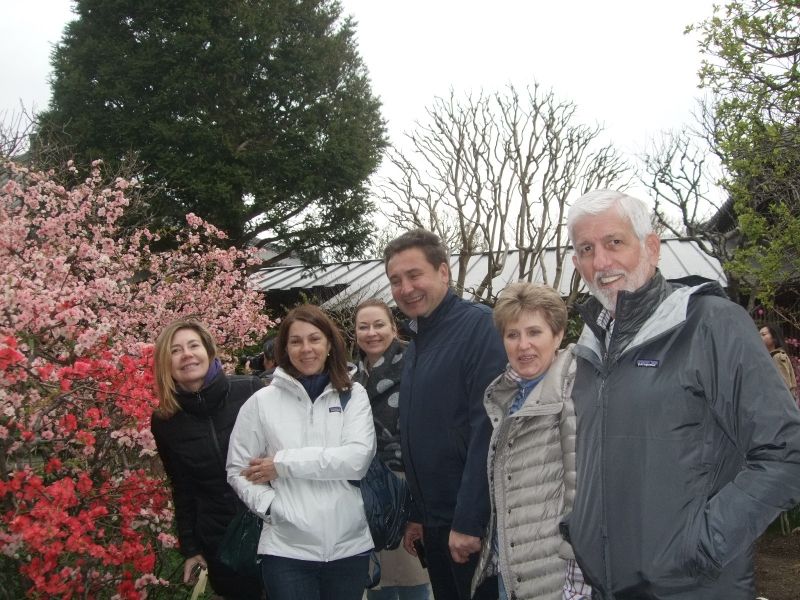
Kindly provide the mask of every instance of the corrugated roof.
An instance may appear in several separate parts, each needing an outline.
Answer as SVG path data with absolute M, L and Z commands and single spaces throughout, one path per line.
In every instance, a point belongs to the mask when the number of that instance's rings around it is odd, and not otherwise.
M 370 259 L 330 263 L 313 266 L 301 265 L 270 267 L 259 270 L 252 275 L 251 282 L 256 289 L 263 292 L 307 292 L 314 289 L 317 295 L 326 290 L 324 306 L 329 307 L 357 302 L 367 298 L 377 297 L 394 306 L 382 259 Z M 676 279 L 694 276 L 716 281 L 725 286 L 727 282 L 719 261 L 707 255 L 691 240 L 673 238 L 662 240 L 659 267 L 666 279 Z M 467 269 L 465 287 L 468 291 L 477 287 L 486 273 L 488 259 L 486 254 L 471 256 Z M 518 277 L 519 252 L 510 251 L 503 272 L 493 279 L 493 290 L 495 294 Z M 556 267 L 556 253 L 554 249 L 546 250 L 542 263 L 535 268 L 533 281 L 552 281 Z M 559 292 L 565 297 L 569 294 L 573 269 L 571 248 L 566 254 Z M 451 256 L 451 267 L 455 275 L 457 267 L 458 255 Z

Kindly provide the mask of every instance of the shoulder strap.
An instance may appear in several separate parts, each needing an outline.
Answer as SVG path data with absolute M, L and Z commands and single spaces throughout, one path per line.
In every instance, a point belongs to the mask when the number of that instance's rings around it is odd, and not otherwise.
M 341 406 L 343 411 L 345 410 L 347 404 L 351 398 L 352 394 L 352 388 L 339 392 L 339 397 Z

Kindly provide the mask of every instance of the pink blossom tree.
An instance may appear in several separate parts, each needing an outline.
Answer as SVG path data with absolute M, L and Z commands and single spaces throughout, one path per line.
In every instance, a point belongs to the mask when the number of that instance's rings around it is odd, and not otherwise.
M 228 363 L 235 352 L 258 341 L 272 324 L 259 309 L 263 299 L 247 286 L 247 267 L 257 261 L 253 253 L 221 245 L 225 234 L 191 214 L 171 251 L 155 251 L 158 235 L 144 228 L 124 236 L 119 223 L 129 204 L 127 193 L 133 182 L 120 178 L 104 185 L 100 161 L 82 183 L 68 188 L 60 184 L 55 173 L 34 172 L 9 162 L 0 169 L 0 508 L 0 589 L 32 598 L 143 598 L 161 594 L 176 598 L 175 584 L 164 566 L 177 540 L 170 534 L 174 511 L 149 428 L 149 419 L 156 402 L 153 391 L 152 344 L 159 331 L 176 317 L 193 315 L 205 322 L 218 340 L 222 360 Z M 70 164 L 68 177 L 79 176 Z

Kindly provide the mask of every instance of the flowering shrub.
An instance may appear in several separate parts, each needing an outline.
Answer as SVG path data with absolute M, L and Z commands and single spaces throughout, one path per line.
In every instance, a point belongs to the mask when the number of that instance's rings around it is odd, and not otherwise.
M 104 186 L 99 162 L 83 182 L 69 189 L 59 184 L 54 173 L 32 172 L 9 162 L 0 171 L 0 359 L 0 588 L 10 597 L 20 593 L 32 598 L 143 598 L 171 584 L 163 572 L 165 558 L 177 542 L 170 533 L 173 517 L 171 496 L 161 473 L 148 423 L 156 401 L 153 392 L 152 343 L 161 328 L 178 316 L 195 315 L 206 323 L 219 342 L 221 359 L 229 361 L 231 352 L 257 342 L 271 324 L 258 309 L 262 302 L 258 294 L 246 287 L 246 268 L 257 259 L 251 253 L 219 245 L 225 234 L 191 214 L 171 251 L 155 251 L 159 235 L 144 229 L 123 236 L 119 224 L 129 202 L 125 192 L 133 183 L 123 178 Z M 70 164 L 70 177 L 79 174 Z

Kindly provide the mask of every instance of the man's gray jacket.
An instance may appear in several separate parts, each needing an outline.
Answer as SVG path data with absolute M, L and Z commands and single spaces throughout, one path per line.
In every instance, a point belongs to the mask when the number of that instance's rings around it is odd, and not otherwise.
M 606 349 L 605 332 L 596 323 L 601 307 L 594 297 L 580 308 L 586 324 L 575 351 L 578 364 L 573 396 L 577 418 L 577 495 L 573 513 L 566 518 L 561 530 L 573 546 L 578 563 L 595 590 L 596 599 L 751 600 L 754 596 L 752 555 L 754 542 L 777 515 L 800 501 L 800 414 L 768 355 L 747 312 L 727 299 L 717 284 L 705 284 L 692 288 L 670 284 L 658 273 L 647 285 L 633 293 L 620 291 L 611 341 Z

